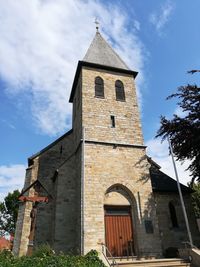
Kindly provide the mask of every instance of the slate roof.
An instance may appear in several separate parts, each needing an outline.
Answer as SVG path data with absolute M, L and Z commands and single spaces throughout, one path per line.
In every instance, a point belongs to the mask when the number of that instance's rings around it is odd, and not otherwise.
M 32 160 L 38 156 L 45 152 L 49 149 L 51 148 L 64 138 L 69 135 L 73 132 L 73 129 L 71 129 L 53 142 L 38 152 L 34 154 L 28 158 L 28 166 L 32 165 Z
M 99 32 L 96 32 L 96 34 L 83 60 L 85 62 L 93 63 L 103 65 L 121 69 L 130 70 L 129 68 L 119 56 L 105 40 Z
M 156 192 L 165 192 L 178 193 L 177 183 L 176 180 L 175 180 L 164 173 L 159 169 L 153 166 L 150 169 L 151 182 L 153 191 Z M 192 193 L 193 191 L 192 189 L 182 184 L 179 185 L 181 185 L 181 189 L 183 193 Z

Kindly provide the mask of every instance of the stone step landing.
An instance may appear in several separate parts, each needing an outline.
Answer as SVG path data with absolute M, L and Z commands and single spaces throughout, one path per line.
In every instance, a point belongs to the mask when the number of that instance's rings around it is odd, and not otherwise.
M 116 260 L 117 263 L 119 267 L 191 267 L 190 263 L 187 262 L 181 259 L 161 259 L 143 260 L 127 260 L 123 259 L 121 260 Z

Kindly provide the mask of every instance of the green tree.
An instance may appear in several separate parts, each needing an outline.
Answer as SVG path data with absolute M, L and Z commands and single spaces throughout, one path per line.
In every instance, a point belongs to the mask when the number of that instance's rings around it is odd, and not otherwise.
M 200 218 L 200 183 L 194 183 L 189 186 L 194 190 L 194 191 L 191 196 L 192 196 L 192 203 L 193 205 L 196 218 Z
M 177 89 L 177 93 L 171 95 L 166 99 L 177 98 L 179 100 L 177 104 L 182 110 L 184 115 L 183 117 L 174 114 L 171 120 L 161 115 L 161 124 L 160 128 L 157 133 L 156 137 L 162 137 L 162 141 L 168 137 L 169 137 L 172 145 L 173 151 L 178 160 L 183 161 L 187 159 L 191 162 L 188 168 L 190 170 L 192 178 L 193 183 L 195 179 L 200 182 L 200 88 L 196 85 L 191 85 L 189 84 L 185 86 L 181 86 Z M 189 71 L 191 74 L 198 71 Z
M 14 235 L 17 218 L 19 206 L 18 199 L 20 192 L 17 190 L 16 190 L 11 193 L 8 193 L 3 202 L 0 202 L 0 235 L 4 235 L 7 233 Z

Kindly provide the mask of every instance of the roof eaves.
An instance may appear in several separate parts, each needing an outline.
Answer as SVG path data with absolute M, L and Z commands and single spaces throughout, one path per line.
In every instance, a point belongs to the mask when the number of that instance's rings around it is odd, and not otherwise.
M 152 159 L 151 157 L 147 156 L 147 159 L 149 163 L 153 165 L 159 169 L 161 169 L 161 166 Z
M 60 141 L 66 136 L 71 134 L 73 131 L 73 129 L 70 130 L 66 133 L 47 146 L 45 148 L 34 154 L 30 157 L 28 159 L 28 163 L 30 160 L 30 162 L 35 158 L 43 153 L 52 147 Z
M 51 195 L 45 187 L 41 182 L 41 181 L 37 179 L 38 180 L 36 180 L 27 187 L 26 189 L 22 190 L 22 191 L 19 196 L 20 198 L 22 196 L 31 188 L 37 183 L 41 184 L 40 185 L 51 199 L 53 199 L 52 195 Z
M 158 189 L 154 187 L 152 187 L 153 192 L 157 192 L 160 193 L 158 192 L 163 193 L 178 193 L 178 189 L 176 190 L 173 189 L 173 190 Z M 193 190 L 189 188 L 187 189 L 189 190 L 182 190 L 182 194 L 189 194 L 193 193 Z

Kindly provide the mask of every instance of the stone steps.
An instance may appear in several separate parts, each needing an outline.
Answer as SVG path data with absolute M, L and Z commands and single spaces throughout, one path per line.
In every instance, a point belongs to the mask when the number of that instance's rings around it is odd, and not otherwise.
M 189 267 L 191 266 L 190 263 L 187 262 L 181 259 L 162 259 L 144 260 L 128 260 L 122 259 L 124 260 L 117 260 L 117 263 L 119 267 Z

